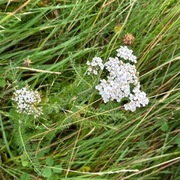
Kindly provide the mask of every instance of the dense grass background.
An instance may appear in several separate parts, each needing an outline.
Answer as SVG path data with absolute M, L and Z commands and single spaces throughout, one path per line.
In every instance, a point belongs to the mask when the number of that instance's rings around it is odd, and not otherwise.
M 116 180 L 135 179 L 178 179 L 180 175 L 180 103 L 180 75 L 180 43 L 179 39 L 180 21 L 180 5 L 177 0 L 161 0 L 157 1 L 135 0 L 73 0 L 57 0 L 49 1 L 31 0 L 23 1 L 17 0 L 7 1 L 0 0 L 0 100 L 1 104 L 0 113 L 0 179 L 48 179 L 52 180 L 65 179 L 112 179 Z M 104 105 L 94 87 L 98 82 L 100 77 L 94 76 L 88 76 L 86 72 L 87 68 L 86 62 L 97 55 L 102 57 L 105 62 L 109 56 L 113 56 L 116 50 L 122 43 L 122 37 L 127 33 L 132 33 L 135 37 L 135 41 L 131 47 L 138 58 L 137 68 L 140 74 L 141 87 L 148 95 L 150 102 L 147 107 L 138 109 L 135 113 L 124 111 L 121 103 L 111 102 Z M 11 99 L 15 89 L 27 86 L 41 93 L 44 115 L 38 119 L 17 113 Z M 28 59 L 32 62 L 29 67 L 25 67 L 23 62 Z M 23 123 L 19 124 L 20 119 Z

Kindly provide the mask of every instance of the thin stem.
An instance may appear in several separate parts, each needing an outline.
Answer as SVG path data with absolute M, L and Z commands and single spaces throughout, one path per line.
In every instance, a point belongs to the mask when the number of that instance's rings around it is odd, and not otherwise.
M 6 135 L 3 124 L 1 116 L 1 113 L 0 116 L 0 123 L 2 131 L 2 133 L 5 145 L 8 153 L 11 158 L 13 158 L 13 154 L 12 154 L 10 149 L 9 146 L 6 136 Z
M 19 123 L 19 128 L 18 129 L 21 142 L 25 153 L 28 159 L 34 168 L 34 169 L 38 174 L 42 175 L 42 174 L 33 162 L 28 153 L 25 146 L 23 138 L 21 132 L 21 127 Z

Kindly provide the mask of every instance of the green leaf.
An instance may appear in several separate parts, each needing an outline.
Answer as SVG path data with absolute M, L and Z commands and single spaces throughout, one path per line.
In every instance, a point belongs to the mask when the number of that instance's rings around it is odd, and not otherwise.
M 61 173 L 62 172 L 62 168 L 61 165 L 55 165 L 53 168 L 53 172 L 56 173 Z
M 29 174 L 25 173 L 23 173 L 22 175 L 21 173 L 20 180 L 29 180 L 30 178 Z
M 29 161 L 25 153 L 24 152 L 21 156 L 21 162 L 23 167 L 27 167 L 29 165 Z
M 180 148 L 180 137 L 178 137 L 175 139 L 175 143 L 179 146 L 177 147 Z
M 4 78 L 0 77 L 0 87 L 4 87 L 6 84 L 6 82 Z
M 44 169 L 43 167 L 42 173 L 44 177 L 50 177 L 52 175 L 52 171 L 51 168 L 47 167 L 45 167 Z
M 147 149 L 148 147 L 147 143 L 145 141 L 141 141 L 140 143 L 139 141 L 138 147 L 142 149 Z
M 163 132 L 167 132 L 169 128 L 168 124 L 167 123 L 163 123 L 160 128 Z
M 52 157 L 48 157 L 46 160 L 46 165 L 49 166 L 53 166 L 54 162 L 53 158 Z
M 52 176 L 46 180 L 59 180 L 60 179 L 59 175 L 54 173 L 53 175 L 52 173 Z

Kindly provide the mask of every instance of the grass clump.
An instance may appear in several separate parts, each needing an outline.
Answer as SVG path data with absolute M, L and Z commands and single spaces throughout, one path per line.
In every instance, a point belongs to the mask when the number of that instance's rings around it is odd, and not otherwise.
M 178 165 L 180 160 L 179 111 L 180 86 L 179 81 L 180 50 L 179 45 L 179 4 L 177 0 L 144 1 L 126 1 L 85 1 L 81 0 L 71 1 L 45 1 L 35 0 L 20 1 L 0 1 L 0 100 L 1 104 L 0 113 L 0 179 L 63 179 L 161 179 L 178 179 L 179 170 Z M 104 64 L 109 57 L 114 57 L 116 50 L 123 44 L 122 40 L 128 33 L 135 37 L 129 46 L 137 57 L 137 62 L 136 66 L 143 91 L 147 93 L 150 102 L 148 106 L 139 108 L 134 112 L 125 111 L 122 102 L 111 101 L 104 103 L 95 88 L 101 78 L 106 75 L 101 72 L 97 75 L 88 75 L 86 62 L 91 60 L 96 56 L 102 57 Z M 14 92 L 25 87 L 38 92 L 41 98 L 40 104 L 34 101 L 33 108 L 41 106 L 43 114 L 39 113 L 38 118 L 34 114 L 18 113 L 16 104 L 13 102 Z

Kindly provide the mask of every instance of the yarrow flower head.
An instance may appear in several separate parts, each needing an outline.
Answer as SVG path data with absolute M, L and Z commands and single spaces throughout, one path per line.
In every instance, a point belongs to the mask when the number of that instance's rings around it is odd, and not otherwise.
M 128 49 L 127 46 L 121 46 L 117 51 L 117 57 L 114 58 L 110 57 L 108 61 L 103 65 L 101 63 L 101 67 L 105 68 L 107 70 L 108 74 L 106 78 L 107 79 L 101 79 L 99 84 L 95 87 L 99 92 L 105 104 L 109 101 L 114 101 L 120 102 L 123 98 L 128 99 L 129 99 L 128 103 L 124 104 L 124 106 L 125 110 L 129 110 L 133 112 L 135 111 L 137 107 L 145 106 L 149 103 L 149 99 L 147 98 L 146 93 L 140 90 L 140 84 L 139 80 L 137 76 L 138 73 L 134 64 L 126 63 L 122 62 L 124 61 L 118 58 L 123 58 L 124 60 L 128 60 L 132 62 L 136 63 L 136 56 L 133 55 L 131 50 Z M 88 64 L 90 65 L 89 69 L 92 65 L 93 64 L 89 63 Z M 100 62 L 102 63 L 102 59 Z
M 24 88 L 17 90 L 14 93 L 14 95 L 12 99 L 16 104 L 17 106 L 17 111 L 18 113 L 22 113 L 30 115 L 34 115 L 35 118 L 43 114 L 42 109 L 43 108 L 38 106 L 38 105 L 41 101 L 41 99 L 40 94 L 36 91 L 28 90 L 25 86 Z
M 89 66 L 87 72 L 88 70 L 88 74 L 92 73 L 96 75 L 98 74 L 99 69 L 103 70 L 104 68 L 104 64 L 103 66 L 102 59 L 99 57 L 94 57 L 92 60 L 92 62 L 87 61 L 86 65 L 87 64 Z
M 126 46 L 120 46 L 120 48 L 116 50 L 117 52 L 117 57 L 123 58 L 124 60 L 128 60 L 134 63 L 137 63 L 137 57 L 131 53 L 133 53 L 133 51 L 127 48 L 129 47 Z
M 142 92 L 139 88 L 141 87 L 138 85 L 133 89 L 133 93 L 129 95 L 130 102 L 129 102 L 125 104 L 124 105 L 125 110 L 131 110 L 133 113 L 136 109 L 136 107 L 146 106 L 149 102 L 149 99 L 147 97 L 145 92 Z

